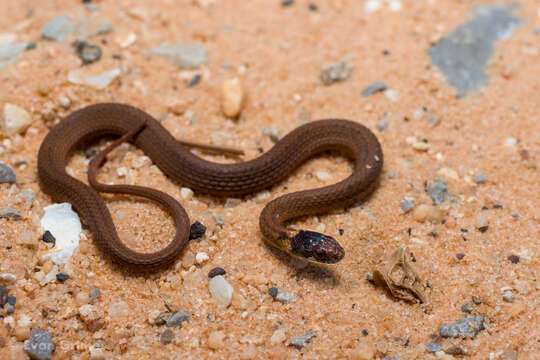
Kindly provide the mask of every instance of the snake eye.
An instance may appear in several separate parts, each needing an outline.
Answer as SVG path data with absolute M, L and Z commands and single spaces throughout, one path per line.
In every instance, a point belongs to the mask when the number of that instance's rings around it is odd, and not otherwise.
M 340 261 L 344 256 L 344 250 L 338 242 L 333 238 L 317 232 L 300 230 L 294 237 L 290 238 L 290 242 L 293 253 L 307 259 L 312 259 L 319 262 L 332 264 Z

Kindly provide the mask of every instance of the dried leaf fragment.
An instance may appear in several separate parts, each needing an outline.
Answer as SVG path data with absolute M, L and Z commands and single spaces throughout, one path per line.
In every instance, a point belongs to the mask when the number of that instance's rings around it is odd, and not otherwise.
M 411 302 L 417 302 L 426 303 L 426 299 L 424 282 L 420 278 L 418 274 L 409 262 L 406 256 L 406 246 L 402 245 L 386 260 L 377 265 L 373 273 L 373 279 L 376 284 L 387 288 L 394 297 Z

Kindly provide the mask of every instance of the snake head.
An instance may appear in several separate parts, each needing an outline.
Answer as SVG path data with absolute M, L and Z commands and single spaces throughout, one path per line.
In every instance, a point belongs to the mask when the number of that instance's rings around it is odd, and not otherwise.
M 339 261 L 343 258 L 345 254 L 344 250 L 338 242 L 334 238 L 317 232 L 300 230 L 294 237 L 290 238 L 290 242 L 292 250 L 292 253 L 308 260 L 313 260 L 318 262 L 331 264 Z

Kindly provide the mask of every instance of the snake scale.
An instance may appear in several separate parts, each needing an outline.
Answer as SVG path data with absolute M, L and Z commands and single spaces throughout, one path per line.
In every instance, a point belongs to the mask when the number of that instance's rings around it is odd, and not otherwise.
M 187 213 L 177 200 L 158 190 L 132 185 L 105 185 L 96 181 L 96 173 L 107 153 L 124 141 L 129 141 L 139 148 L 169 177 L 197 192 L 220 196 L 239 196 L 256 193 L 280 182 L 311 157 L 327 150 L 337 150 L 353 161 L 354 168 L 350 176 L 333 185 L 286 194 L 271 201 L 264 207 L 259 219 L 260 229 L 267 243 L 293 256 L 322 263 L 336 263 L 344 257 L 344 250 L 336 240 L 329 236 L 315 232 L 288 228 L 285 223 L 301 216 L 318 214 L 350 206 L 362 200 L 374 190 L 383 165 L 383 154 L 378 140 L 369 129 L 353 121 L 337 119 L 318 120 L 298 127 L 282 138 L 268 151 L 253 160 L 231 164 L 214 163 L 198 157 L 181 144 L 156 120 L 148 114 L 132 106 L 115 103 L 102 103 L 85 107 L 70 114 L 51 129 L 42 143 L 38 155 L 38 172 L 41 188 L 55 200 L 69 202 L 82 217 L 100 247 L 122 262 L 143 269 L 151 269 L 174 262 L 188 242 L 190 223 Z M 176 230 L 174 238 L 164 249 L 151 253 L 140 253 L 129 248 L 119 238 L 109 210 L 97 191 L 128 194 L 149 198 L 163 205 L 174 219 Z M 83 142 L 113 135 L 119 138 L 92 159 L 88 172 L 89 186 L 66 173 L 66 165 L 73 151 Z

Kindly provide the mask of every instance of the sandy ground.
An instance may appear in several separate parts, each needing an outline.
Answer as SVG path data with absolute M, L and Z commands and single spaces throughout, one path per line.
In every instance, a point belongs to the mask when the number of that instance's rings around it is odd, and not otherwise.
M 368 12 L 364 1 L 297 1 L 286 7 L 278 1 L 199 0 L 101 1 L 89 8 L 74 0 L 21 1 L 0 1 L 0 32 L 15 34 L 14 41 L 37 42 L 37 46 L 0 69 L 0 104 L 13 103 L 31 114 L 31 127 L 23 133 L 3 137 L 0 161 L 12 168 L 18 178 L 14 184 L 0 184 L 0 205 L 18 210 L 22 219 L 0 219 L 0 272 L 16 275 L 16 280 L 2 283 L 17 300 L 13 315 L 0 309 L 0 359 L 27 359 L 23 346 L 31 328 L 40 328 L 52 334 L 56 349 L 52 359 L 238 359 L 307 359 L 370 358 L 419 359 L 443 358 L 500 359 L 536 359 L 540 351 L 539 234 L 540 57 L 539 2 L 524 0 L 515 12 L 523 21 L 510 38 L 495 42 L 494 53 L 485 69 L 490 80 L 487 86 L 460 99 L 427 55 L 428 48 L 468 18 L 474 2 L 436 1 L 405 1 L 397 12 L 385 1 L 377 11 Z M 121 146 L 102 170 L 99 179 L 117 183 L 133 183 L 160 189 L 180 200 L 192 220 L 198 220 L 209 228 L 201 240 L 191 241 L 181 258 L 169 269 L 146 277 L 128 276 L 106 260 L 87 229 L 69 263 L 59 267 L 70 279 L 39 286 L 39 276 L 52 266 L 39 260 L 46 248 L 37 219 L 52 201 L 38 186 L 36 152 L 50 126 L 75 109 L 103 101 L 127 102 L 154 115 L 177 138 L 241 148 L 251 160 L 274 143 L 262 130 L 274 128 L 282 136 L 304 122 L 328 117 L 349 118 L 372 128 L 382 145 L 385 161 L 380 187 L 366 203 L 345 211 L 297 221 L 295 227 L 323 231 L 341 241 L 347 256 L 335 266 L 311 266 L 266 247 L 258 228 L 258 215 L 267 201 L 288 192 L 334 183 L 351 172 L 348 161 L 338 156 L 323 156 L 308 162 L 279 186 L 236 201 L 196 194 L 188 201 L 181 196 L 181 185 L 170 180 L 133 146 Z M 94 74 L 121 67 L 123 73 L 102 91 L 68 82 L 68 72 L 82 67 L 69 38 L 60 42 L 40 39 L 43 25 L 63 13 L 110 20 L 113 30 L 87 40 L 102 49 L 102 59 L 83 67 Z M 155 204 L 130 198 L 106 197 L 121 238 L 131 247 L 146 252 L 165 245 L 174 232 L 170 217 Z M 430 284 L 428 306 L 399 301 L 369 281 L 365 275 L 403 243 L 422 279 Z M 207 61 L 195 70 L 182 70 L 163 57 L 147 55 L 147 50 L 164 42 L 199 42 L 207 51 Z M 226 119 L 220 107 L 222 82 L 239 77 L 246 96 L 237 120 Z M 439 337 L 439 326 L 476 314 L 483 315 L 485 328 L 473 339 Z M 209 292 L 207 272 L 218 265 L 226 270 L 225 278 L 235 289 L 229 307 L 220 306 Z M 443 221 L 417 222 L 418 206 L 433 203 L 427 192 L 439 178 L 447 183 L 446 199 L 436 206 Z M 325 87 L 318 78 L 322 67 L 342 60 L 355 68 L 348 79 Z M 154 321 L 166 304 L 191 316 L 181 327 L 157 326 Z M 67 165 L 76 177 L 85 181 L 88 160 L 81 148 Z M 394 92 L 361 96 L 362 89 L 376 81 L 384 81 Z M 290 339 L 313 330 L 316 336 L 301 350 L 287 345 Z M 269 296 L 271 286 L 295 297 L 286 305 Z M 33 189 L 37 197 L 30 206 L 20 199 L 21 191 Z M 406 214 L 399 205 L 405 197 L 413 198 L 414 208 Z M 219 163 L 236 161 L 222 156 L 202 155 Z M 487 231 L 477 229 L 478 215 L 488 221 Z M 101 294 L 88 309 L 91 291 L 97 287 Z M 120 45 L 132 31 L 137 39 L 127 47 Z M 199 264 L 194 257 L 202 251 L 210 258 Z M 199 84 L 187 85 L 196 73 L 202 75 Z M 471 303 L 472 315 L 461 311 L 466 303 Z M 476 174 L 483 174 L 486 182 L 474 182 Z M 36 241 L 20 242 L 21 235 Z M 467 355 L 455 355 L 459 346 Z M 92 311 L 92 320 L 81 312 Z M 387 128 L 376 126 L 385 120 Z

